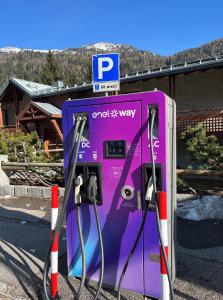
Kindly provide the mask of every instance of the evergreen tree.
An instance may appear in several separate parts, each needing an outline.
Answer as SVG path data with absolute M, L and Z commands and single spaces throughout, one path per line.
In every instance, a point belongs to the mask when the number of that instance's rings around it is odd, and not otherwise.
M 87 82 L 91 82 L 92 80 L 92 65 L 90 60 L 88 60 L 84 65 L 83 71 L 84 77 L 84 81 Z
M 223 160 L 223 146 L 220 146 L 217 140 L 217 137 L 213 135 L 207 136 L 206 131 L 202 123 L 198 123 L 195 127 L 188 126 L 186 131 L 181 133 L 180 138 L 185 141 L 186 147 L 191 156 L 193 160 L 199 162 L 201 168 L 218 170 L 222 168 Z
M 53 85 L 55 82 L 57 78 L 61 78 L 61 73 L 59 69 L 59 66 L 53 55 L 50 49 L 46 57 L 46 62 L 43 66 L 42 64 L 41 75 L 41 79 L 44 84 L 46 84 Z
M 65 85 L 72 85 L 76 83 L 77 83 L 77 78 L 76 71 L 71 69 L 66 73 L 65 83 L 64 81 Z

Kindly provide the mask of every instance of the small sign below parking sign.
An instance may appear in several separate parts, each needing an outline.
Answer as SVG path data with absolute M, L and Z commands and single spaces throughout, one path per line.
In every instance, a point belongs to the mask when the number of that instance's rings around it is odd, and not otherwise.
M 113 53 L 109 53 L 111 54 L 101 54 L 93 55 L 92 58 L 93 81 L 93 91 L 96 92 L 103 92 L 120 90 L 119 73 L 119 54 Z

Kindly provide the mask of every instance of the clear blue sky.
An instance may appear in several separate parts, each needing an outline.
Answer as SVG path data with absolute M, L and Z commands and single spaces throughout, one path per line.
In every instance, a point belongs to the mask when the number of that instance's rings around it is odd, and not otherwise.
M 131 0 L 0 0 L 0 47 L 13 46 L 24 48 L 49 49 L 62 49 L 70 47 L 78 47 L 87 44 L 103 41 L 115 43 L 124 43 L 129 44 L 141 49 L 151 50 L 164 55 L 172 54 L 180 50 L 198 46 L 215 39 L 223 37 L 223 0 L 214 0 L 210 1 L 204 0 Z

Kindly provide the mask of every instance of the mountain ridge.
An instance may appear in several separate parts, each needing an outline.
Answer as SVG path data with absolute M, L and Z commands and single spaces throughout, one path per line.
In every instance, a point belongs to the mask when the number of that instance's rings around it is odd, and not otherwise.
M 84 45 L 78 48 L 74 47 L 67 48 L 61 49 L 38 49 L 26 48 L 22 48 L 10 46 L 8 46 L 0 48 L 0 52 L 10 53 L 29 52 L 35 52 L 46 53 L 50 51 L 54 53 L 59 53 L 63 52 L 76 51 L 81 49 L 92 50 L 99 50 L 106 51 L 117 50 L 121 48 L 125 48 L 134 49 L 156 55 L 158 54 L 151 52 L 153 51 L 139 49 L 131 45 L 124 44 L 120 44 L 104 42 L 99 42 L 97 43 Z
M 199 47 L 188 49 L 181 51 L 169 56 L 163 56 L 148 50 L 140 50 L 133 46 L 124 44 L 115 44 L 107 42 L 101 42 L 82 46 L 78 48 L 54 49 L 50 50 L 55 57 L 60 70 L 61 76 L 64 80 L 66 84 L 72 84 L 91 80 L 91 58 L 93 54 L 111 52 L 118 52 L 120 55 L 120 65 L 121 73 L 130 73 L 145 70 L 151 67 L 162 67 L 167 65 L 219 55 L 223 53 L 223 39 L 219 39 L 203 45 Z M 45 63 L 48 50 L 44 50 L 13 47 L 4 47 L 0 49 L 0 86 L 9 78 L 13 76 L 22 79 L 44 83 L 41 76 L 42 68 Z

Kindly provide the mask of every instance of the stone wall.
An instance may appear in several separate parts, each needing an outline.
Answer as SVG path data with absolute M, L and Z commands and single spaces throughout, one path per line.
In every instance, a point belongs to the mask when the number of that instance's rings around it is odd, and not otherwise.
M 47 199 L 51 198 L 51 187 L 32 186 L 14 185 L 0 185 L 0 196 L 11 196 L 27 198 L 40 198 Z M 64 188 L 59 188 L 59 197 L 63 197 L 64 195 Z

